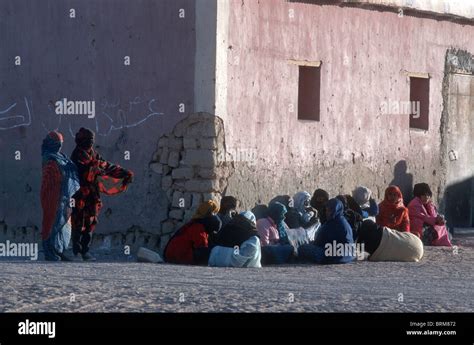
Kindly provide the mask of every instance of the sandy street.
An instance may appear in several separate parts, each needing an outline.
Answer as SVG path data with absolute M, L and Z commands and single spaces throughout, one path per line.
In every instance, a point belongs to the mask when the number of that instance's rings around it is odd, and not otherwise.
M 261 269 L 248 269 L 193 267 L 164 264 L 148 264 L 132 262 L 61 263 L 33 262 L 1 262 L 0 312 L 240 312 L 331 312 L 472 312 L 474 308 L 474 249 L 471 238 L 460 242 L 457 254 L 448 248 L 427 248 L 423 260 L 418 263 L 385 263 L 359 262 L 347 265 L 327 266 L 301 265 L 265 267 Z

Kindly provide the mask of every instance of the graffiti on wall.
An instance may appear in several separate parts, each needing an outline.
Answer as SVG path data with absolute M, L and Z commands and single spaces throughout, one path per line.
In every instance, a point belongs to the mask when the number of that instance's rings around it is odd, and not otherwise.
M 143 99 L 138 96 L 130 100 L 122 103 L 120 100 L 112 101 L 105 99 L 100 102 L 98 114 L 93 118 L 94 124 L 90 127 L 94 127 L 97 134 L 101 136 L 107 136 L 115 131 L 127 128 L 132 128 L 142 126 L 150 119 L 154 117 L 164 115 L 156 109 L 158 101 L 154 98 L 150 99 Z M 12 103 L 5 106 L 0 105 L 0 130 L 9 130 L 20 127 L 30 127 L 33 123 L 33 119 L 32 102 L 25 96 L 23 101 Z M 47 133 L 52 130 L 59 130 L 69 115 L 56 114 L 52 102 L 48 106 L 49 110 L 57 119 L 53 128 L 49 128 L 44 122 L 40 123 Z M 71 121 L 68 121 L 68 130 L 72 137 L 74 137 Z

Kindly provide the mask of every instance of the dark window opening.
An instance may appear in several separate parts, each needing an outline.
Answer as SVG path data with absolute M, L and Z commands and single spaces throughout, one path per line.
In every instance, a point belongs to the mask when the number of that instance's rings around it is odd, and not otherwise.
M 410 77 L 410 102 L 411 106 L 410 117 L 410 128 L 425 130 L 429 130 L 429 78 Z
M 320 121 L 320 67 L 306 66 L 299 66 L 299 76 L 298 99 L 298 120 L 305 120 Z

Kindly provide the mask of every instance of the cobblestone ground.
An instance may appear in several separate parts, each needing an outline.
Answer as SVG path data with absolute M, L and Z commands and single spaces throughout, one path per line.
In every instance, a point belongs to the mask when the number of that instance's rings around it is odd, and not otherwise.
M 345 312 L 470 312 L 474 311 L 474 240 L 466 239 L 456 242 L 460 245 L 457 254 L 451 248 L 426 248 L 423 260 L 418 263 L 397 263 L 393 262 L 377 263 L 360 261 L 352 264 L 331 266 L 301 265 L 265 267 L 261 269 L 244 269 L 197 267 L 163 264 L 150 264 L 131 262 L 62 263 L 34 262 L 0 262 L 0 311 L 5 312 L 233 312 L 324 312 L 328 311 Z

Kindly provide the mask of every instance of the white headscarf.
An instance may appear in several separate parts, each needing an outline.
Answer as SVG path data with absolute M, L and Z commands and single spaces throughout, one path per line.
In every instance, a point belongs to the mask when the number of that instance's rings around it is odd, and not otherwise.
M 370 206 L 369 200 L 370 200 L 372 194 L 371 190 L 364 186 L 358 186 L 352 193 L 352 195 L 354 199 L 361 208 L 366 208 Z
M 310 205 L 311 196 L 308 192 L 304 191 L 295 194 L 293 198 L 294 202 L 294 207 L 299 213 L 301 215 L 304 222 L 309 222 L 315 215 L 316 214 L 312 211 L 308 211 L 307 209 Z
M 304 191 L 302 191 L 297 193 L 293 196 L 294 206 L 294 207 L 297 211 L 302 213 L 305 212 L 306 206 L 307 208 L 310 204 L 311 196 L 308 192 Z
M 256 224 L 256 218 L 253 212 L 249 211 L 244 211 L 239 214 L 243 216 L 246 218 L 255 224 Z

